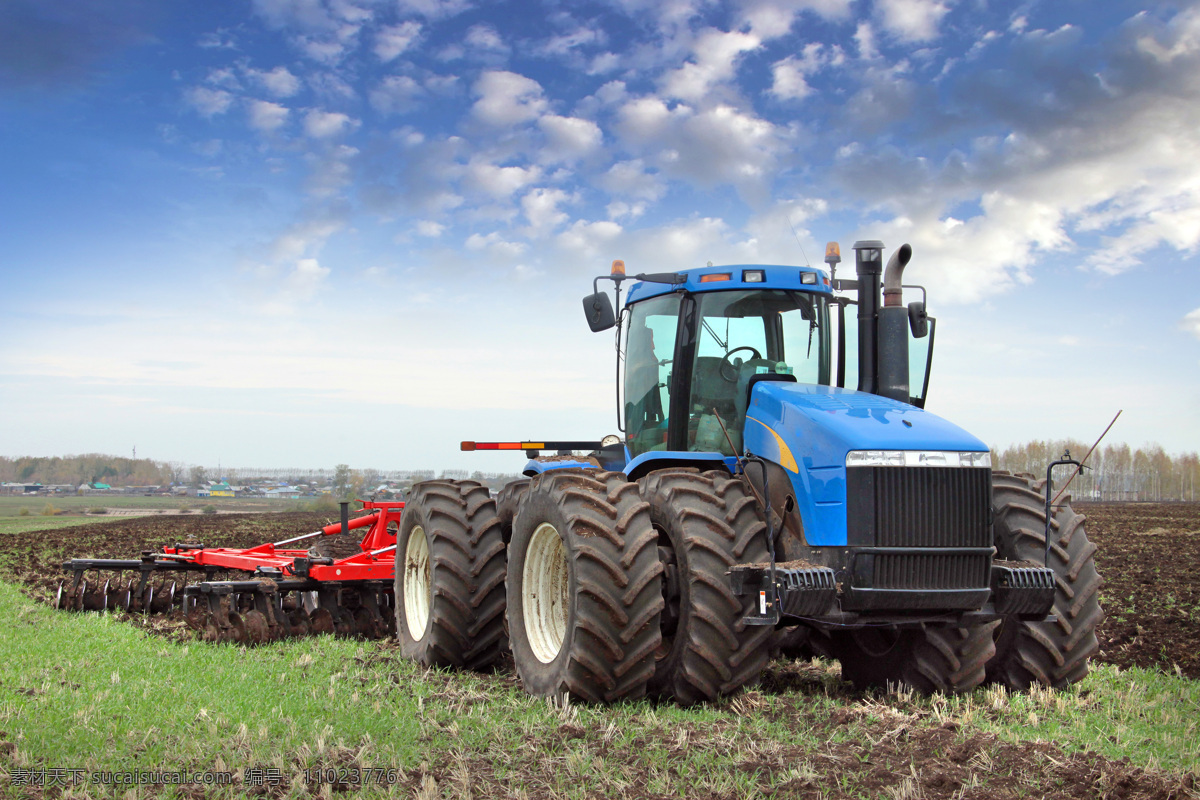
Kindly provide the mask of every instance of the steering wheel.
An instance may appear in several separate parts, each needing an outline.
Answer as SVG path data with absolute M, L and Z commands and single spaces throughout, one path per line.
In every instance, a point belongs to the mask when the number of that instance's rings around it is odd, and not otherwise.
M 761 354 L 754 348 L 750 346 L 740 346 L 726 353 L 719 367 L 719 373 L 724 380 L 731 383 L 736 383 L 738 379 L 738 370 L 730 358 L 733 354 L 743 350 L 749 350 L 753 359 L 761 359 Z M 726 371 L 727 366 L 728 367 L 732 377 Z

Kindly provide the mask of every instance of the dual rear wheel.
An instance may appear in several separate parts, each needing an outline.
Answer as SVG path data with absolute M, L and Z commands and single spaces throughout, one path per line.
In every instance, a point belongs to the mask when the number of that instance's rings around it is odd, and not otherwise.
M 483 488 L 461 482 L 427 482 L 416 486 L 407 503 L 397 544 L 396 585 L 398 631 L 404 653 L 424 664 L 481 668 L 497 660 L 504 629 L 522 685 L 533 695 L 610 703 L 650 695 L 688 704 L 727 694 L 756 679 L 766 661 L 770 628 L 745 626 L 746 604 L 730 592 L 726 572 L 734 563 L 767 558 L 765 528 L 745 484 L 726 473 L 685 470 L 658 473 L 636 484 L 621 473 L 556 469 L 502 491 L 500 510 Z M 495 578 L 506 574 L 501 635 Z

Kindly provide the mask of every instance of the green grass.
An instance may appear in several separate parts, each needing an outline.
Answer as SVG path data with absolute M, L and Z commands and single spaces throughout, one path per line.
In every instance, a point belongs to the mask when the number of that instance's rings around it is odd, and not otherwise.
M 223 512 L 240 511 L 306 511 L 315 499 L 297 500 L 276 500 L 261 498 L 150 497 L 118 494 L 93 495 L 0 496 L 0 518 L 19 516 L 21 508 L 27 508 L 32 515 L 40 515 L 47 501 L 66 513 L 81 513 L 98 506 L 120 509 L 177 509 L 187 506 L 196 514 L 201 506 L 212 505 Z
M 122 519 L 117 517 L 91 516 L 87 517 L 75 516 L 29 516 L 27 517 L 0 517 L 0 534 L 24 533 L 36 531 L 55 529 Z
M 1094 751 L 1112 759 L 1128 758 L 1137 766 L 1181 772 L 1200 772 L 1200 683 L 1154 670 L 1136 669 L 1123 670 L 1110 664 L 1093 664 L 1088 678 L 1069 688 L 1061 691 L 1035 686 L 1029 693 L 1009 693 L 1001 686 L 987 687 L 962 697 L 911 698 L 914 704 L 931 711 L 935 719 L 948 719 L 989 731 L 1008 741 L 1041 741 L 1053 743 L 1068 751 Z
M 873 796 L 859 783 L 871 769 L 869 733 L 879 734 L 878 718 L 931 728 L 953 719 L 967 732 L 985 730 L 1011 741 L 1049 740 L 1068 751 L 1094 750 L 1141 766 L 1200 771 L 1196 726 L 1200 704 L 1198 683 L 1156 673 L 1102 667 L 1073 690 L 1013 696 L 987 689 L 964 698 L 844 697 L 833 667 L 813 667 L 814 678 L 798 691 L 755 692 L 691 709 L 642 702 L 606 707 L 555 706 L 526 696 L 511 676 L 421 670 L 390 645 L 319 637 L 287 641 L 256 648 L 172 642 L 102 615 L 57 613 L 0 582 L 0 736 L 16 748 L 0 745 L 0 769 L 77 768 L 91 772 L 136 769 L 235 771 L 250 766 L 278 769 L 290 782 L 286 797 L 311 797 L 302 777 L 305 768 L 380 767 L 395 769 L 404 796 L 431 797 L 505 793 L 511 796 L 620 797 L 629 794 L 764 797 L 787 785 L 827 786 L 854 796 Z M 839 741 L 863 744 L 856 762 L 831 761 L 825 754 Z M 87 784 L 88 796 L 124 796 L 125 789 Z M 216 797 L 245 796 L 247 786 L 208 790 Z M 355 798 L 384 796 L 384 786 L 353 789 Z M 830 716 L 848 709 L 850 721 L 831 726 Z

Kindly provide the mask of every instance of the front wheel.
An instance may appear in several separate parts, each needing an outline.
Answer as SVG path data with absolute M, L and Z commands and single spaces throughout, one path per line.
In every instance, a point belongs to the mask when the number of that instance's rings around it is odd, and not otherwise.
M 515 667 L 525 689 L 532 695 L 552 697 L 570 696 L 593 703 L 642 698 L 654 670 L 654 653 L 661 640 L 659 619 L 662 607 L 662 567 L 657 559 L 656 540 L 645 503 L 640 500 L 636 484 L 629 483 L 623 474 L 558 469 L 533 478 L 515 518 L 508 562 L 507 597 L 508 627 Z
M 768 626 L 747 626 L 743 620 L 753 609 L 754 598 L 739 598 L 731 590 L 727 572 L 737 563 L 764 563 L 769 557 L 766 526 L 745 482 L 723 471 L 700 473 L 691 468 L 653 472 L 640 481 L 642 497 L 649 503 L 652 523 L 658 535 L 658 553 L 666 571 L 664 598 L 666 605 L 662 620 L 663 643 L 656 655 L 657 666 L 648 690 L 654 695 L 673 699 L 682 705 L 711 700 L 757 681 L 766 663 L 774 630 Z
M 904 686 L 925 694 L 935 693 L 956 694 L 967 692 L 984 682 L 985 666 L 995 653 L 993 633 L 997 623 L 992 622 L 966 628 L 936 627 L 898 629 L 889 627 L 865 628 L 830 634 L 831 649 L 841 663 L 844 678 L 860 689 L 885 688 L 890 684 Z
M 1083 526 L 1085 519 L 1064 503 L 1055 511 L 1051 524 L 1051 545 L 1049 567 L 1055 571 L 1056 588 L 1052 610 L 1056 622 L 1026 621 L 1014 616 L 1003 619 L 996 635 L 997 656 L 987 665 L 988 680 L 1016 690 L 1027 690 L 1034 682 L 1062 689 L 1087 675 L 1089 658 L 1099 649 L 1095 630 L 1104 617 L 1097 595 L 1101 581 L 1094 563 L 1095 545 L 1089 542 Z M 994 539 L 998 558 L 1042 564 L 1045 554 L 1045 496 L 1037 491 L 1043 484 L 1033 479 L 998 471 L 993 473 L 993 493 Z

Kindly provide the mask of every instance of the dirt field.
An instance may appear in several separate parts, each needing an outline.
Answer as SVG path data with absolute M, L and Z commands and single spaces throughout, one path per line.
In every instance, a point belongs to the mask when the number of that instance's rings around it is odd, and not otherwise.
M 1200 504 L 1076 504 L 1076 509 L 1087 516 L 1086 531 L 1098 548 L 1096 561 L 1104 582 L 1102 600 L 1107 616 L 1099 630 L 1101 650 L 1097 660 L 1123 666 L 1153 667 L 1200 680 L 1200 584 L 1195 573 L 1200 569 Z M 10 535 L 0 539 L 0 579 L 24 585 L 32 595 L 49 600 L 62 577 L 61 563 L 72 556 L 134 558 L 140 551 L 176 542 L 198 542 L 213 546 L 250 546 L 314 530 L 337 520 L 326 514 L 300 512 L 261 515 L 185 516 L 150 516 L 49 531 Z
M 1149 771 L 1092 753 L 1068 754 L 1052 744 L 1012 744 L 989 733 L 965 731 L 955 721 L 934 719 L 928 707 L 893 696 L 880 703 L 858 695 L 816 664 L 778 661 L 769 667 L 759 688 L 719 702 L 743 714 L 768 713 L 786 725 L 827 732 L 829 745 L 821 752 L 746 752 L 734 770 L 769 773 L 780 764 L 800 764 L 790 782 L 772 787 L 777 797 L 843 797 L 829 776 L 852 775 L 856 790 L 883 796 L 937 798 L 1013 798 L 1029 796 L 1151 798 L 1195 797 L 1196 777 Z M 1101 596 L 1108 615 L 1101 628 L 1099 661 L 1161 669 L 1200 680 L 1200 592 L 1192 573 L 1200 564 L 1200 505 L 1080 504 L 1090 538 L 1099 546 L 1096 561 L 1105 581 Z M 324 514 L 290 513 L 266 515 L 133 518 L 66 529 L 0 536 L 0 579 L 22 585 L 30 594 L 48 601 L 62 576 L 61 562 L 71 556 L 132 557 L 143 550 L 178 541 L 243 547 L 311 531 L 334 520 Z M 559 731 L 564 745 L 592 745 L 607 760 L 623 763 L 635 786 L 644 767 L 637 748 L 612 753 L 602 731 L 564 722 Z M 477 781 L 474 791 L 507 796 L 512 788 L 499 781 L 489 785 L 493 756 L 480 753 L 466 766 Z M 717 746 L 721 727 L 699 722 L 691 729 L 676 731 L 681 747 Z M 556 762 L 530 757 L 527 766 L 528 785 L 551 785 Z M 846 702 L 832 713 L 816 713 L 806 697 L 844 698 Z M 171 636 L 191 636 L 178 620 L 156 624 L 156 630 Z M 371 659 L 400 658 L 393 643 L 381 642 Z M 511 670 L 501 670 L 486 680 L 510 684 L 517 680 Z M 783 706 L 764 702 L 769 695 L 783 698 Z M 142 615 L 129 615 L 130 623 L 145 625 Z M 979 775 L 992 776 L 980 785 Z

